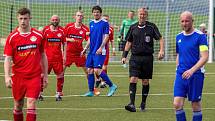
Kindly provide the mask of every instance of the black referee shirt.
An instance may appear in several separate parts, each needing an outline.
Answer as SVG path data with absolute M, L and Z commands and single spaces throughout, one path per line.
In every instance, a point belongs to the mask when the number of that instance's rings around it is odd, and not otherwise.
M 153 23 L 146 21 L 145 20 L 145 24 L 141 26 L 138 23 L 138 22 L 132 25 L 131 26 L 126 36 L 126 41 L 128 41 L 132 43 L 131 47 L 131 51 L 132 55 L 142 56 L 147 55 L 152 55 L 154 52 L 154 44 L 153 39 L 158 40 L 162 37 L 162 36 L 159 31 L 156 25 Z

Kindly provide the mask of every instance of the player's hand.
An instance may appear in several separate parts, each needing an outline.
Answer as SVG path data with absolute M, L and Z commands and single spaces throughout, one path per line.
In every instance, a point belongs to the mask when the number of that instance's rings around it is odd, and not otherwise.
M 125 64 L 127 59 L 126 58 L 122 58 L 121 63 L 124 64 Z
M 12 84 L 13 84 L 12 80 L 10 76 L 6 76 L 8 77 L 5 77 L 5 83 L 7 88 L 12 88 Z
M 46 88 L 48 85 L 48 75 L 44 75 L 43 78 L 43 88 Z
M 159 51 L 158 56 L 159 61 L 160 60 L 164 58 L 164 51 Z
M 102 54 L 102 48 L 100 47 L 96 52 L 96 54 Z
M 86 53 L 87 50 L 88 49 L 84 48 L 81 53 L 80 56 L 84 56 Z
M 188 79 L 192 76 L 194 72 L 190 69 L 186 71 L 182 74 L 182 78 L 184 79 Z

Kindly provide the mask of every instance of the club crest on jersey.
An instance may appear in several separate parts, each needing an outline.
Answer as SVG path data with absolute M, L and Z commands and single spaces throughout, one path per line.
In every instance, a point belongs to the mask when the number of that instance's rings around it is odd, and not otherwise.
M 60 37 L 63 35 L 60 33 L 58 33 L 57 36 Z
M 29 39 L 33 42 L 34 42 L 38 39 L 34 36 L 33 36 Z
M 79 31 L 80 34 L 83 34 L 83 31 Z
M 146 42 L 150 42 L 151 40 L 150 41 L 150 36 L 146 36 L 145 39 Z

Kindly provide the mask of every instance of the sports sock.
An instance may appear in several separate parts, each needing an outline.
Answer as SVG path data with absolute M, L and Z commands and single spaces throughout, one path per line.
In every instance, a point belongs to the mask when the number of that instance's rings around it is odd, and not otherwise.
M 64 77 L 60 77 L 62 78 L 57 78 L 57 92 L 62 92 L 63 88 L 64 81 Z
M 113 84 L 112 81 L 111 81 L 106 73 L 102 71 L 100 75 L 99 75 L 105 82 L 105 83 L 109 85 L 110 88 Z
M 23 114 L 22 110 L 16 110 L 14 109 L 13 111 L 14 121 L 23 121 Z
M 179 109 L 181 110 L 176 110 L 175 114 L 176 112 L 176 121 L 186 121 L 186 117 L 185 113 L 183 109 Z
M 27 109 L 27 112 L 26 121 L 36 121 L 36 109 Z
M 130 104 L 133 104 L 134 106 L 135 102 L 136 90 L 136 85 L 138 84 L 134 83 L 130 83 L 129 88 L 130 100 Z
M 94 91 L 94 87 L 95 79 L 94 74 L 88 74 L 88 85 L 89 91 Z
M 202 112 L 200 111 L 193 111 L 193 120 L 191 121 L 202 121 Z
M 142 103 L 146 103 L 146 101 L 149 91 L 149 84 L 147 85 L 142 85 Z

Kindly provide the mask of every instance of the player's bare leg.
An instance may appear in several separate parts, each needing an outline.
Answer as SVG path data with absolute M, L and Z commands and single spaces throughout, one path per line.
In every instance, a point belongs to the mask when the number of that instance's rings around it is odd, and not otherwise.
M 174 97 L 174 100 L 173 104 L 175 109 L 176 119 L 177 120 L 178 120 L 181 121 L 179 120 L 185 121 L 186 119 L 185 111 L 183 109 L 185 98 L 183 97 Z
M 14 110 L 13 111 L 14 121 L 23 121 L 23 111 L 22 111 L 24 103 L 24 98 L 18 101 L 14 100 Z
M 32 98 L 27 98 L 27 112 L 26 121 L 36 121 L 36 100 L 38 99 Z

